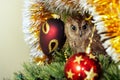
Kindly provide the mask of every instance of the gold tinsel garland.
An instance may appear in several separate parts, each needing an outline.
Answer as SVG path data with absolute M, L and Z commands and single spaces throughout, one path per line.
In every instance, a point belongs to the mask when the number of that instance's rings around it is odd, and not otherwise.
M 104 39 L 112 38 L 103 42 L 103 45 L 106 50 L 106 51 L 112 58 L 116 62 L 120 60 L 120 0 L 25 0 L 25 7 L 23 15 L 23 30 L 25 34 L 25 37 L 26 43 L 27 41 L 30 46 L 31 50 L 31 57 L 32 61 L 36 61 L 39 62 L 45 60 L 46 57 L 45 56 L 42 51 L 40 47 L 39 41 L 40 27 L 47 19 L 52 17 L 55 18 L 59 18 L 58 14 L 61 16 L 63 16 L 63 12 L 67 14 L 71 15 L 75 13 L 79 13 L 83 14 L 86 12 L 87 12 L 92 16 L 93 16 L 94 21 L 91 21 L 95 24 L 97 31 L 98 29 L 98 35 L 99 33 L 101 37 L 101 41 L 106 40 Z
M 97 26 L 97 30 L 98 30 L 100 35 L 101 35 L 101 40 L 107 39 L 108 38 L 112 38 L 106 42 L 103 43 L 103 45 L 106 49 L 106 51 L 112 58 L 112 59 L 116 61 L 116 62 L 120 60 L 120 46 L 119 48 L 120 44 L 120 0 L 108 0 L 110 1 L 104 0 L 87 0 L 87 3 L 96 9 L 94 10 L 98 15 L 98 17 L 102 20 L 100 21 L 96 21 L 95 23 Z M 104 24 L 99 26 L 98 22 L 99 23 L 103 23 Z M 106 34 L 100 34 L 100 33 L 104 33 L 102 32 L 106 32 Z M 94 13 L 94 12 L 91 11 L 91 13 Z M 94 14 L 93 15 L 94 18 Z

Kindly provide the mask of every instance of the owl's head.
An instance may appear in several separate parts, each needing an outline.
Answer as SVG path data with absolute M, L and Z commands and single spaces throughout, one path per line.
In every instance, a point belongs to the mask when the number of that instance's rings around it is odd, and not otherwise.
M 66 35 L 68 38 L 69 39 L 81 40 L 79 41 L 84 40 L 88 39 L 88 38 L 91 34 L 91 33 L 93 26 L 93 24 L 87 20 L 85 20 L 85 16 L 79 16 L 75 17 L 68 17 L 66 20 L 65 27 L 65 31 Z
M 85 52 L 86 48 L 88 45 L 90 41 L 89 39 L 91 36 L 94 25 L 89 21 L 91 20 L 86 20 L 86 16 L 80 15 L 78 16 L 74 17 L 76 16 L 70 17 L 72 16 L 68 17 L 67 18 L 65 24 L 65 33 L 69 44 L 73 51 L 74 52 Z

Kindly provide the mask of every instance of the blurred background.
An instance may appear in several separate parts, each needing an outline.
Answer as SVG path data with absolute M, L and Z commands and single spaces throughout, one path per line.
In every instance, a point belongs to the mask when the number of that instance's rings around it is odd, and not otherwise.
M 27 45 L 24 41 L 24 35 L 22 31 L 22 13 L 24 1 L 22 0 L 0 0 L 0 80 L 13 80 L 12 77 L 13 77 L 13 73 L 16 72 L 17 72 L 23 69 L 22 67 L 23 63 L 28 61 L 29 59 L 29 49 Z

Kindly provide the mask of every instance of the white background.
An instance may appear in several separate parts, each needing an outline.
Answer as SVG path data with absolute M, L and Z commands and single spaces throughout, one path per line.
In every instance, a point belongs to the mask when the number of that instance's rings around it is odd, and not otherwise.
M 27 45 L 24 41 L 24 35 L 22 31 L 22 13 L 23 5 L 24 1 L 22 0 L 0 0 L 0 80 L 13 80 L 12 77 L 13 77 L 13 73 L 16 72 L 20 70 L 22 70 L 22 65 L 23 63 L 28 61 L 29 59 L 29 49 Z

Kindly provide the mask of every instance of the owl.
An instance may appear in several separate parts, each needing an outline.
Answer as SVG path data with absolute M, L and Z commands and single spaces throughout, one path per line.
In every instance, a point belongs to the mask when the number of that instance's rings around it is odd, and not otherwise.
M 88 47 L 88 45 L 90 42 L 90 38 L 92 34 L 93 33 L 94 35 L 92 39 L 91 50 L 91 52 L 96 53 L 104 53 L 102 54 L 106 53 L 104 48 L 103 48 L 101 40 L 100 42 L 100 37 L 97 33 L 97 30 L 94 31 L 94 33 L 92 32 L 93 30 L 94 24 L 87 20 L 85 20 L 85 17 L 87 16 L 82 16 L 72 17 L 68 16 L 70 17 L 67 17 L 65 24 L 65 33 L 67 38 L 67 42 L 68 42 L 71 48 L 74 53 L 83 52 L 85 52 L 87 47 Z

